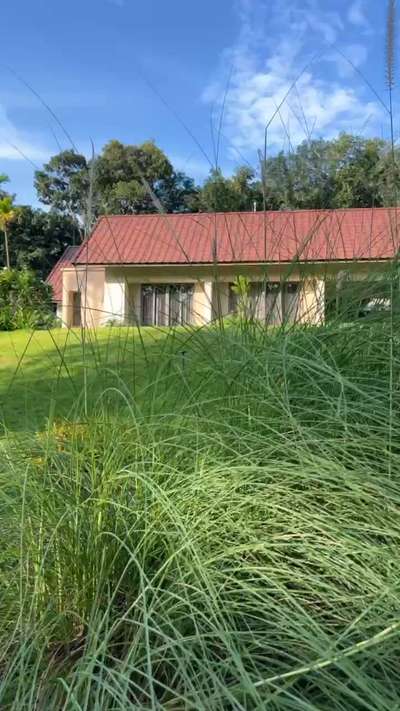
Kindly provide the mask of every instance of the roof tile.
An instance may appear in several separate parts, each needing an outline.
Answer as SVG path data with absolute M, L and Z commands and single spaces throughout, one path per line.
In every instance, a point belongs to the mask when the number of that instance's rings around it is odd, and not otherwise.
M 393 257 L 400 245 L 400 232 L 397 228 L 397 222 L 400 228 L 400 210 L 383 208 L 369 209 L 365 208 L 330 211 L 313 210 L 272 212 L 175 214 L 159 215 L 106 216 L 99 220 L 90 237 L 76 252 L 71 261 L 76 264 L 155 264 L 211 263 L 216 260 L 221 263 L 310 261 L 378 259 Z

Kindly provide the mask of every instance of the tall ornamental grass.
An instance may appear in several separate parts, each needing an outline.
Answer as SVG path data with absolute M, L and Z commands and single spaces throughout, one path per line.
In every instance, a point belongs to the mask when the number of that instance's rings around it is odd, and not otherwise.
M 163 350 L 130 351 L 132 358 L 141 358 L 140 377 L 134 388 L 121 365 L 131 332 L 123 328 L 112 337 L 120 344 L 112 372 L 109 363 L 103 389 L 88 390 L 64 421 L 50 416 L 45 432 L 6 439 L 0 464 L 0 520 L 2 544 L 0 556 L 0 708 L 10 710 L 33 709 L 121 711 L 139 709 L 215 711 L 221 709 L 387 710 L 398 708 L 400 633 L 400 522 L 399 319 L 394 311 L 352 321 L 334 320 L 322 327 L 299 326 L 265 329 L 255 322 L 228 322 L 222 327 L 174 331 L 163 336 Z

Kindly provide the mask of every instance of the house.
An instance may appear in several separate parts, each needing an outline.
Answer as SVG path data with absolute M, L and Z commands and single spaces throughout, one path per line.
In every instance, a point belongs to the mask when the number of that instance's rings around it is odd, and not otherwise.
M 63 275 L 64 269 L 69 269 L 73 268 L 73 258 L 80 248 L 80 246 L 70 246 L 65 249 L 63 254 L 51 271 L 45 281 L 52 286 L 52 292 L 53 302 L 56 308 L 56 315 L 62 322 L 63 316 Z
M 236 309 L 238 296 L 236 284 L 239 276 L 248 286 L 247 301 L 255 317 L 275 324 L 284 321 L 323 322 L 332 299 L 337 305 L 338 293 L 347 283 L 370 284 L 362 299 L 364 304 L 383 297 L 382 277 L 399 250 L 399 234 L 400 210 L 379 208 L 375 209 L 344 209 L 332 211 L 305 210 L 301 211 L 138 215 L 101 217 L 87 240 L 78 247 L 69 247 L 49 276 L 58 312 L 65 326 L 99 326 L 110 322 L 164 326 L 190 323 L 205 324 Z

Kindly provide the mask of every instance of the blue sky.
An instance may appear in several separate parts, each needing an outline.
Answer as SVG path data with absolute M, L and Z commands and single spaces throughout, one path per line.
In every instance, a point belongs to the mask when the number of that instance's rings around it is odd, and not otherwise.
M 272 152 L 295 145 L 308 137 L 332 137 L 342 129 L 370 135 L 388 136 L 388 123 L 384 108 L 340 52 L 359 69 L 385 101 L 384 64 L 385 28 L 385 0 L 189 0 L 15 0 L 2 7 L 2 55 L 4 64 L 0 68 L 0 171 L 10 175 L 10 188 L 22 203 L 37 203 L 32 183 L 34 167 L 70 143 L 54 117 L 15 75 L 30 84 L 57 116 L 79 150 L 89 154 L 91 139 L 98 151 L 111 137 L 136 144 L 151 137 L 166 151 L 175 165 L 201 181 L 215 161 L 217 142 L 219 163 L 227 173 L 245 160 L 256 167 L 258 150 L 263 144 L 264 128 L 294 80 L 298 80 L 268 130 L 268 150 Z

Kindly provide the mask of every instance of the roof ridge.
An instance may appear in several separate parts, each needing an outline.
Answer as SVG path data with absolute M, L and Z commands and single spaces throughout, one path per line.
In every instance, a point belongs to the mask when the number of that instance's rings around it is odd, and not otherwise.
M 361 212 L 366 211 L 370 212 L 395 210 L 400 211 L 400 206 L 375 206 L 371 207 L 349 207 L 327 208 L 297 208 L 281 210 L 265 210 L 219 211 L 209 212 L 205 211 L 191 212 L 159 213 L 161 212 L 122 214 L 118 213 L 110 215 L 100 215 L 92 229 L 92 233 L 101 220 L 117 219 L 147 218 L 162 217 L 181 217 L 202 216 L 233 215 L 260 215 L 264 214 L 269 215 L 295 214 L 304 213 L 324 213 Z

